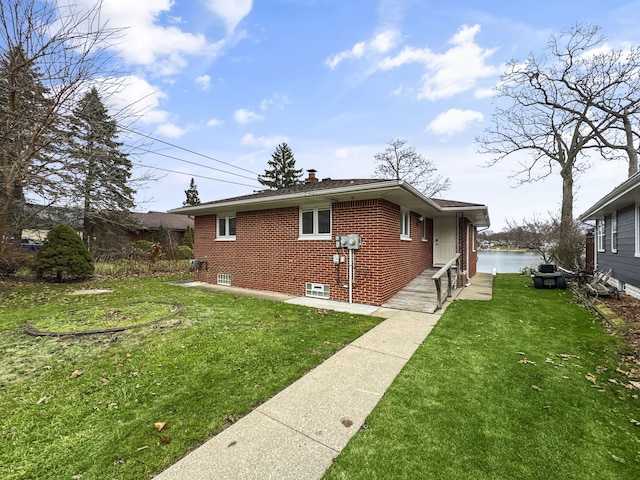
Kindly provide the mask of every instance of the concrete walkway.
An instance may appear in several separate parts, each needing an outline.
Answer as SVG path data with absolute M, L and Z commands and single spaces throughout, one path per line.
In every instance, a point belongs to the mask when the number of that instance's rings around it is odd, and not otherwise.
M 385 318 L 385 320 L 268 401 L 155 477 L 160 480 L 259 479 L 291 479 L 302 480 L 320 479 L 333 460 L 363 424 L 388 387 L 435 325 L 446 307 L 434 314 L 406 311 L 306 298 L 282 297 L 277 294 L 279 300 L 316 307 L 369 314 Z M 454 291 L 453 298 L 487 300 L 491 298 L 492 278 L 491 274 L 476 274 L 471 285 Z M 202 285 L 186 284 L 184 286 L 209 288 Z

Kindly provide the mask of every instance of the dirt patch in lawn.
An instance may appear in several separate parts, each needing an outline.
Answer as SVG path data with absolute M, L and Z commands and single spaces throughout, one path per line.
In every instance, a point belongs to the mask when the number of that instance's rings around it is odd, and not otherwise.
M 633 370 L 633 377 L 640 378 L 640 300 L 627 294 L 620 294 L 620 299 L 603 297 L 598 298 L 598 301 L 602 303 L 617 315 L 623 322 L 615 327 L 615 331 L 623 336 L 629 347 L 629 350 L 625 361 L 625 365 Z

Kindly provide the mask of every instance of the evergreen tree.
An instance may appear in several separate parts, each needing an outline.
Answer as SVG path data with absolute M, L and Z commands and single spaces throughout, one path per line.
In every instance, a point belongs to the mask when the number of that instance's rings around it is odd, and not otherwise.
M 94 271 L 93 259 L 75 230 L 67 225 L 59 225 L 49 231 L 43 246 L 37 253 L 34 270 L 42 277 L 54 277 L 57 282 L 61 282 L 63 277 L 82 278 L 91 275 Z
M 191 178 L 189 189 L 185 191 L 186 196 L 186 200 L 183 202 L 183 206 L 193 206 L 201 204 L 197 187 L 193 178 Z
M 279 189 L 296 185 L 301 184 L 302 169 L 296 169 L 294 156 L 290 148 L 286 143 L 279 144 L 272 155 L 272 159 L 267 164 L 272 168 L 269 170 L 265 170 L 265 174 L 258 177 L 258 181 L 263 185 L 271 189 Z
M 59 129 L 55 119 L 57 118 L 50 110 L 50 94 L 41 82 L 42 75 L 20 47 L 13 47 L 0 53 L 0 110 L 3 115 L 0 124 L 0 252 L 2 248 L 2 238 L 16 237 L 19 241 L 22 225 L 25 220 L 25 192 L 31 192 L 43 198 L 50 198 L 52 193 L 60 190 L 59 185 L 61 177 L 60 165 L 55 161 Z M 34 126 L 43 123 L 47 124 L 36 131 Z
M 81 99 L 70 120 L 70 138 L 69 145 L 70 167 L 76 179 L 74 199 L 83 215 L 83 240 L 87 248 L 97 247 L 98 233 L 102 230 L 107 232 L 116 227 L 131 223 L 130 212 L 134 205 L 134 191 L 129 185 L 132 165 L 128 155 L 121 150 L 123 144 L 117 141 L 117 124 L 110 116 L 94 87 Z

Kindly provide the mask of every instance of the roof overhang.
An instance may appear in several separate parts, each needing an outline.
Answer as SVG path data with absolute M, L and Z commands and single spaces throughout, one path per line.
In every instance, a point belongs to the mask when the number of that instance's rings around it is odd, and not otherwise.
M 262 210 L 289 207 L 293 205 L 298 206 L 361 200 L 376 198 L 382 198 L 427 217 L 439 217 L 462 213 L 476 225 L 482 227 L 489 227 L 488 208 L 483 205 L 471 205 L 462 207 L 442 207 L 433 200 L 424 196 L 404 181 L 391 180 L 372 184 L 360 184 L 308 192 L 277 195 L 270 197 L 245 198 L 178 208 L 168 212 L 196 216 L 200 216 L 232 211 L 237 212 Z
M 623 208 L 636 203 L 640 203 L 640 173 L 636 173 L 609 193 L 602 198 L 596 203 L 582 214 L 578 217 L 582 221 L 593 220 L 603 217 Z

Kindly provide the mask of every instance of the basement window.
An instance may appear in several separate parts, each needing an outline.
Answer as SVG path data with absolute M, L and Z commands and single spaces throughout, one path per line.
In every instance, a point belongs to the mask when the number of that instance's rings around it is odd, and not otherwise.
M 326 284 L 311 283 L 307 282 L 306 285 L 306 291 L 305 293 L 307 297 L 326 298 L 326 299 L 330 298 L 330 285 Z
M 217 283 L 218 285 L 231 286 L 231 276 L 230 274 L 218 273 L 217 276 Z

